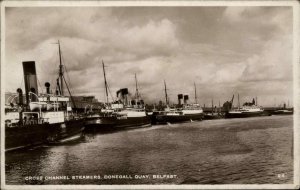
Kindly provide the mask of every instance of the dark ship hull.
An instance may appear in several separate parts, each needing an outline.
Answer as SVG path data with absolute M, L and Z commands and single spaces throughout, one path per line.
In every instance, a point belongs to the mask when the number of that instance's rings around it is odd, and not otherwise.
M 219 114 L 205 114 L 203 119 L 206 120 L 211 120 L 224 118 L 224 116 Z
M 154 112 L 152 116 L 151 115 L 151 120 L 152 124 L 158 124 L 175 123 L 184 122 L 196 120 L 203 120 L 203 114 L 195 114 L 177 115 L 168 115 L 156 113 Z
M 276 115 L 293 115 L 293 111 L 289 110 L 278 110 L 276 111 L 275 111 L 271 114 Z
M 149 117 L 148 116 L 142 117 L 130 117 L 122 118 L 111 116 L 101 116 L 103 117 L 91 118 L 87 119 L 85 123 L 85 127 L 87 131 L 92 130 L 107 131 L 114 130 L 118 130 L 122 129 L 131 128 L 146 127 L 151 126 L 151 121 Z
M 5 127 L 5 151 L 10 151 L 44 144 L 48 143 L 55 144 L 65 142 L 69 142 L 74 140 L 82 136 L 84 127 L 84 120 L 73 120 L 62 123 L 49 124 L 47 123 L 39 124 L 25 125 L 10 127 Z
M 5 130 L 5 151 L 9 151 L 27 147 L 39 145 L 47 142 L 48 135 L 55 131 L 50 124 L 34 124 L 36 125 L 24 126 L 6 127 Z
M 55 124 L 55 127 L 52 127 L 52 129 L 47 138 L 47 143 L 52 144 L 60 144 L 65 143 L 72 142 L 79 139 L 83 136 L 84 126 L 84 119 L 76 119 L 72 120 L 66 121 L 63 123 L 59 123 Z

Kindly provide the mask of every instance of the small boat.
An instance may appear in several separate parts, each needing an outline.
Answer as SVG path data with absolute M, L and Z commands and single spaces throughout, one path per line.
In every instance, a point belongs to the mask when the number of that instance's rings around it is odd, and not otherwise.
M 29 105 L 31 111 L 36 111 L 43 110 L 43 111 L 47 109 L 47 103 L 45 102 L 30 102 Z

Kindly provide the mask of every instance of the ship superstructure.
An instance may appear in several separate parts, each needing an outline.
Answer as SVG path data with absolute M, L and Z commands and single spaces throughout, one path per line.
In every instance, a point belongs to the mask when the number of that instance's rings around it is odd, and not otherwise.
M 108 101 L 108 86 L 106 78 L 104 62 L 102 62 L 103 71 L 104 75 L 104 80 L 106 96 L 106 102 L 105 106 L 98 115 L 98 116 L 94 114 L 92 117 L 88 117 L 86 123 L 86 127 L 87 127 L 99 130 L 112 130 L 121 128 L 136 127 L 145 127 L 151 125 L 150 119 L 146 114 L 144 102 L 141 98 L 138 89 L 137 78 L 135 74 L 136 92 L 133 98 L 129 96 L 128 88 L 123 88 L 117 91 L 116 94 L 117 99 L 115 101 L 111 102 Z
M 171 107 L 169 104 L 169 99 L 167 94 L 167 90 L 166 83 L 164 80 L 164 89 L 165 93 L 166 105 L 165 109 L 162 111 L 154 111 L 151 116 L 152 122 L 154 124 L 172 123 L 189 121 L 198 120 L 202 120 L 203 118 L 203 111 L 201 107 L 197 102 L 196 87 L 195 90 L 195 103 L 193 104 L 188 104 L 189 97 L 188 95 L 178 94 L 178 105 L 176 106 Z

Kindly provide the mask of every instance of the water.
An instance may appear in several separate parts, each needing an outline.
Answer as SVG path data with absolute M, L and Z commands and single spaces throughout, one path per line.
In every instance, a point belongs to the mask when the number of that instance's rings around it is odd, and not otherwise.
M 293 120 L 292 116 L 273 116 L 244 119 L 228 119 L 194 122 L 180 124 L 160 125 L 144 128 L 116 132 L 108 134 L 87 134 L 81 142 L 60 146 L 40 147 L 33 149 L 7 153 L 5 162 L 6 184 L 282 184 L 293 183 L 293 161 L 292 150 Z M 120 179 L 110 179 L 116 176 Z M 29 180 L 30 177 L 39 179 Z M 161 178 L 157 178 L 159 174 Z

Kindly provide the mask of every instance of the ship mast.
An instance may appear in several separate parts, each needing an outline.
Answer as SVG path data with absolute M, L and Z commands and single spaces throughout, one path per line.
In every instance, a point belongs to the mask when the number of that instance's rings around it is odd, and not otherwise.
M 108 105 L 108 90 L 106 77 L 105 68 L 103 60 L 102 59 L 103 72 L 104 76 L 104 80 L 106 93 L 106 101 Z
M 164 79 L 165 94 L 166 103 L 167 107 L 169 105 L 167 92 L 166 83 Z
M 59 68 L 59 72 L 60 86 L 61 93 L 62 97 L 64 95 L 63 84 L 63 68 L 61 54 L 61 52 L 60 43 L 58 39 L 59 56 L 59 61 L 60 63 Z
M 214 113 L 214 107 L 213 98 L 212 101 L 212 113 Z
M 195 102 L 197 105 L 197 98 L 196 85 L 194 81 L 195 96 Z
M 232 109 L 234 97 L 234 93 L 233 96 L 230 102 L 231 104 L 230 105 L 230 109 Z
M 257 97 L 256 98 L 255 105 L 258 106 Z
M 63 84 L 65 81 L 66 86 L 72 102 L 75 109 L 76 109 L 76 105 L 70 90 L 64 76 L 64 74 L 62 60 L 61 49 L 59 39 L 57 45 L 58 43 L 59 53 L 59 79 L 57 79 L 58 88 L 60 88 L 60 92 L 61 96 L 64 96 Z M 59 80 L 60 82 L 60 87 L 59 84 Z
M 238 111 L 240 108 L 240 104 L 239 97 L 239 93 L 238 95 Z
M 136 88 L 136 92 L 135 97 L 136 95 L 136 100 L 140 99 L 139 98 L 138 86 L 137 81 L 137 77 L 135 72 L 135 78 Z M 136 101 L 136 103 L 137 103 L 137 102 Z

